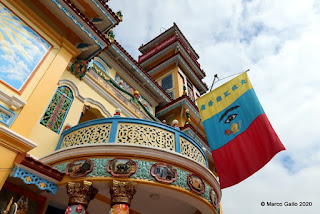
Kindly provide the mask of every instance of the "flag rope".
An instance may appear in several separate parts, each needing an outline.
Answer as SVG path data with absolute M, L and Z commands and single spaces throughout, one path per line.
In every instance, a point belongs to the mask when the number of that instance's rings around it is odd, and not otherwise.
M 236 73 L 220 79 L 216 73 L 214 76 L 214 78 L 211 86 L 210 91 L 212 91 L 213 85 L 219 81 L 220 81 L 227 78 L 240 74 L 245 73 L 243 72 L 247 72 L 251 69 L 247 69 L 246 71 Z M 219 79 L 216 81 L 214 80 Z

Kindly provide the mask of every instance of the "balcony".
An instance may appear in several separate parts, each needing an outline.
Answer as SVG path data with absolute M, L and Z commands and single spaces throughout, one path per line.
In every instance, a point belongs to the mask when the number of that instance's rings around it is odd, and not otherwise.
M 90 144 L 110 144 L 114 143 L 123 144 L 133 144 L 143 146 L 152 147 L 166 151 L 180 154 L 188 158 L 190 158 L 202 165 L 208 167 L 208 161 L 204 151 L 196 142 L 187 135 L 178 129 L 161 123 L 145 120 L 133 118 L 127 118 L 116 116 L 110 118 L 106 118 L 88 121 L 75 126 L 63 132 L 58 143 L 56 150 Z

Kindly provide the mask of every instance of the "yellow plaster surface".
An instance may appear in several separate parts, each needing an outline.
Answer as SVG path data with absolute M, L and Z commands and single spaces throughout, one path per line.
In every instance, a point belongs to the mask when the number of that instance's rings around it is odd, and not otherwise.
M 11 171 L 14 165 L 14 160 L 18 153 L 22 153 L 30 151 L 36 145 L 31 143 L 32 144 L 27 144 L 24 139 L 12 132 L 9 132 L 9 129 L 1 127 L 0 134 L 0 159 L 1 157 L 0 166 L 0 190 Z
M 32 11 L 20 1 L 10 1 L 4 0 L 3 2 L 13 11 L 24 21 L 30 26 L 40 35 L 45 39 L 52 45 L 52 49 L 49 52 L 45 59 L 37 69 L 34 74 L 31 78 L 24 91 L 20 94 L 8 87 L 3 85 L 0 86 L 2 90 L 10 94 L 14 94 L 19 97 L 25 100 L 29 100 L 28 99 L 38 83 L 43 76 L 50 65 L 52 61 L 56 56 L 59 51 L 60 47 L 62 46 L 70 52 L 74 56 L 78 55 L 79 51 L 70 43 L 64 39 L 60 36 L 54 31 L 42 20 Z
M 60 77 L 65 70 L 72 56 L 65 48 L 61 48 L 55 58 L 50 65 L 45 74 L 37 85 L 27 102 L 18 116 L 14 122 L 12 126 L 12 130 L 27 138 L 30 136 L 32 130 L 36 123 L 38 123 L 44 112 L 53 95 L 56 90 L 57 83 Z
M 29 137 L 32 141 L 36 142 L 38 146 L 29 153 L 36 157 L 40 158 L 51 153 L 55 151 L 57 145 L 62 131 L 67 124 L 74 126 L 78 124 L 84 104 L 89 105 L 97 109 L 102 113 L 104 117 L 107 117 L 99 107 L 89 102 L 83 102 L 79 99 L 78 99 L 73 91 L 74 98 L 71 106 L 66 117 L 59 135 L 48 128 L 40 124 L 40 120 L 42 115 L 51 101 L 51 97 L 47 102 L 42 110 L 41 116 L 40 117 L 35 124 Z M 92 100 L 100 102 L 110 113 L 112 116 L 116 108 L 96 92 L 88 85 L 84 82 L 75 77 L 70 71 L 65 70 L 65 71 L 61 77 L 61 79 L 69 80 L 73 82 L 79 90 L 79 94 L 84 98 L 91 98 Z M 52 92 L 55 92 L 58 86 L 57 84 Z
M 4 147 L 3 148 L 0 144 L 0 155 L 1 159 L 0 164 L 0 191 L 11 171 L 14 166 L 14 160 L 17 154 L 17 153 Z

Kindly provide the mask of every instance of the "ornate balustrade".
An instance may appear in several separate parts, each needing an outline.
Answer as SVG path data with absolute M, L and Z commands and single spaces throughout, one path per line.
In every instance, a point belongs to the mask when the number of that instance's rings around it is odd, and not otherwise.
M 56 150 L 80 145 L 91 144 L 116 143 L 133 144 L 153 147 L 173 152 L 176 152 L 192 159 L 203 165 L 208 166 L 207 158 L 202 148 L 192 139 L 186 134 L 175 128 L 161 123 L 145 120 L 133 118 L 126 118 L 115 116 L 116 117 L 93 120 L 82 123 L 67 130 L 62 133 L 58 144 Z

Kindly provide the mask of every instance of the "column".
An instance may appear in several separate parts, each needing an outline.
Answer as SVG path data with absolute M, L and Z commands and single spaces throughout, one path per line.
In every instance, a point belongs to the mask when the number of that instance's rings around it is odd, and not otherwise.
M 112 186 L 110 187 L 111 201 L 111 209 L 109 213 L 110 214 L 129 214 L 129 209 L 133 196 L 136 192 L 136 183 L 129 181 L 130 182 L 125 182 L 114 180 L 112 182 Z
M 66 185 L 67 190 L 67 194 L 69 195 L 69 205 L 65 212 L 65 214 L 87 214 L 87 210 L 86 210 L 90 201 L 94 199 L 95 196 L 98 192 L 98 190 L 92 186 L 92 182 L 87 181 L 83 181 L 81 182 L 68 182 L 67 187 Z

